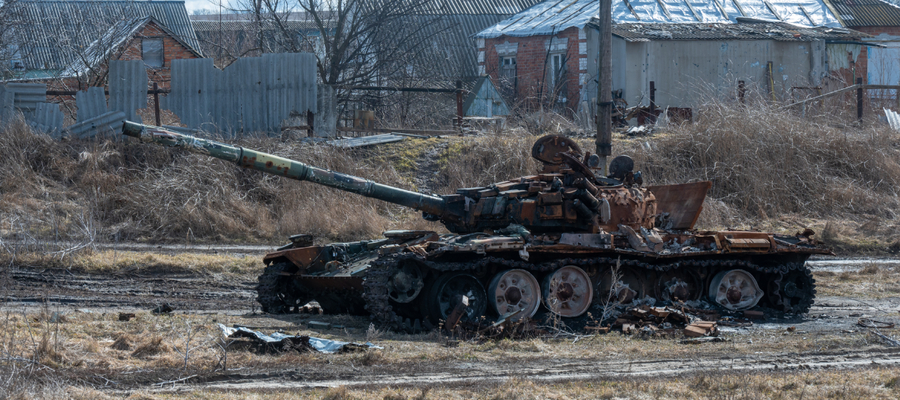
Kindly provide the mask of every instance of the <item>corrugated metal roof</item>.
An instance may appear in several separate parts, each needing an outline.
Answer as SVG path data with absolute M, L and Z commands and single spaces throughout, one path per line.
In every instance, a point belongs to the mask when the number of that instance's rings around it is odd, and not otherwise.
M 879 0 L 826 0 L 833 6 L 844 25 L 851 28 L 862 27 L 891 26 L 900 26 L 900 6 Z
M 20 48 L 22 58 L 27 70 L 60 70 L 72 64 L 78 59 L 77 55 L 85 50 L 94 42 L 105 34 L 118 22 L 151 16 L 156 19 L 195 52 L 201 53 L 199 43 L 192 27 L 183 1 L 97 0 L 86 1 L 76 0 L 65 1 L 51 0 L 20 0 L 15 3 L 21 12 L 23 23 L 19 28 Z
M 664 24 L 614 24 L 612 33 L 629 41 L 667 40 L 751 40 L 766 39 L 780 41 L 809 41 L 813 39 L 834 40 L 857 40 L 870 36 L 864 33 L 842 28 L 818 27 L 798 27 L 794 25 L 783 23 L 745 23 L 735 24 L 727 23 L 705 24 L 678 24 L 674 23 Z
M 512 15 L 541 2 L 538 0 L 433 0 L 422 6 L 422 14 L 449 15 Z
M 612 0 L 612 20 L 617 23 L 737 23 L 738 18 L 746 17 L 777 22 L 785 22 L 802 26 L 820 26 L 841 27 L 840 23 L 823 0 L 733 0 L 729 1 L 711 0 Z M 532 7 L 478 33 L 475 37 L 484 38 L 493 38 L 505 35 L 511 36 L 551 35 L 572 27 L 582 28 L 599 15 L 599 2 L 595 0 L 549 0 Z
M 227 20 L 220 21 L 206 20 L 192 20 L 193 29 L 197 33 L 198 37 L 202 35 L 202 33 L 209 32 L 227 31 L 231 32 L 257 30 L 257 22 L 253 21 Z M 301 21 L 292 20 L 290 21 L 282 21 L 281 23 L 286 29 L 298 31 L 315 30 L 318 28 L 313 20 Z M 268 20 L 262 20 L 260 25 L 262 30 L 280 30 L 280 28 L 274 21 Z
M 478 76 L 477 71 L 477 51 L 471 35 L 508 17 L 508 15 L 449 15 L 445 16 L 408 16 L 409 23 L 424 27 L 418 34 L 426 41 L 422 52 L 418 53 L 412 63 L 417 78 L 431 79 L 449 81 L 459 79 L 473 79 Z

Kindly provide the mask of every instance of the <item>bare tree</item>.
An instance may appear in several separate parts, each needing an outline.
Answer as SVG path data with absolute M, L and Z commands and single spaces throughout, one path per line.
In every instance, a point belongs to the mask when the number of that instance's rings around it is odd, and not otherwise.
M 274 38 L 286 51 L 298 51 L 314 48 L 318 61 L 318 72 L 323 83 L 334 85 L 365 85 L 380 82 L 384 79 L 399 75 L 410 68 L 413 61 L 431 45 L 432 38 L 439 33 L 430 22 L 435 22 L 441 18 L 438 14 L 429 14 L 426 10 L 434 8 L 433 0 L 244 0 L 246 9 L 261 25 L 266 18 L 281 34 Z M 315 33 L 299 32 L 289 28 L 289 19 L 297 19 L 298 15 L 315 26 Z
M 15 31 L 20 27 L 23 22 L 21 16 L 21 10 L 17 5 L 16 0 L 6 0 L 0 3 L 0 79 L 7 79 L 12 78 L 17 70 L 24 69 L 24 64 L 21 64 L 22 54 L 23 49 L 21 48 Z

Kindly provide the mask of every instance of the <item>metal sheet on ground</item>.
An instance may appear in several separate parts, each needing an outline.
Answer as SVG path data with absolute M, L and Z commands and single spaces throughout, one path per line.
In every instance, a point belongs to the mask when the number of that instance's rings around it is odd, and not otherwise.
M 339 139 L 328 141 L 327 143 L 334 146 L 344 148 L 353 148 L 401 141 L 405 139 L 405 136 L 390 134 L 379 134 L 381 135 L 376 135 L 354 138 Z

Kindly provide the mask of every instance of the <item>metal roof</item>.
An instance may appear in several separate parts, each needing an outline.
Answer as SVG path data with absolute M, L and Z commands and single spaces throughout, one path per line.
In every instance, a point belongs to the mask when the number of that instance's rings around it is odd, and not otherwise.
M 900 26 L 900 6 L 880 0 L 826 0 L 833 6 L 844 26 L 853 28 L 857 27 Z
M 18 28 L 20 41 L 20 54 L 27 70 L 60 70 L 73 64 L 84 51 L 119 22 L 152 16 L 196 53 L 201 54 L 199 43 L 192 27 L 183 1 L 101 0 L 84 1 L 80 0 L 59 1 L 55 0 L 20 0 L 14 3 L 19 8 L 23 22 Z
M 448 15 L 511 15 L 528 8 L 536 4 L 540 3 L 540 0 L 432 0 L 421 6 L 423 14 Z
M 784 22 L 802 26 L 820 26 L 841 27 L 840 23 L 823 0 L 612 0 L 612 18 L 615 23 L 737 23 L 739 18 L 750 18 L 775 22 Z M 572 27 L 582 28 L 599 14 L 599 2 L 595 0 L 549 0 L 536 5 L 478 33 L 475 37 L 484 38 L 493 38 L 503 36 L 551 35 Z
M 257 21 L 239 20 L 224 20 L 220 21 L 208 20 L 192 20 L 191 23 L 195 32 L 197 33 L 198 37 L 204 33 L 209 32 L 228 31 L 232 32 L 243 31 L 252 31 L 256 30 Z M 297 20 L 281 21 L 281 23 L 287 30 L 297 31 L 316 30 L 317 26 L 314 20 L 307 20 L 303 21 Z M 282 29 L 273 20 L 261 20 L 261 30 L 269 30 L 273 31 Z
M 508 15 L 448 15 L 439 17 L 431 16 L 408 16 L 409 23 L 416 24 L 424 24 L 424 29 L 419 33 L 425 40 L 423 51 L 416 56 L 412 63 L 414 67 L 416 77 L 423 78 L 430 78 L 447 81 L 452 80 L 477 77 L 477 50 L 471 37 L 480 30 L 492 25 L 508 17 Z
M 686 24 L 669 23 L 665 24 L 651 24 L 634 23 L 630 24 L 614 24 L 612 31 L 613 35 L 623 38 L 627 41 L 672 40 L 754 40 L 765 39 L 779 41 L 809 41 L 814 39 L 829 40 L 833 41 L 856 40 L 871 36 L 864 33 L 842 28 L 818 27 L 801 27 L 784 23 L 746 23 L 734 24 L 728 23 L 702 24 L 698 23 Z

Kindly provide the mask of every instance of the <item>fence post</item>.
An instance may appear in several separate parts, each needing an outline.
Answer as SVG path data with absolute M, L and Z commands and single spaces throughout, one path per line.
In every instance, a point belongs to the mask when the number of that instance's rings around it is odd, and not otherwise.
M 463 109 L 462 88 L 462 84 L 461 80 L 456 80 L 456 91 L 457 113 L 457 127 L 461 129 L 463 121 Z
M 161 126 L 160 110 L 159 95 L 158 85 L 157 82 L 153 82 L 154 109 L 155 113 L 155 120 L 156 126 Z
M 649 119 L 654 123 L 657 121 L 655 113 L 656 107 L 655 91 L 656 93 L 655 81 L 649 81 L 650 101 L 650 107 L 649 114 L 650 112 Z
M 857 92 L 857 117 L 859 122 L 861 123 L 863 118 L 863 89 L 862 84 L 863 80 L 861 76 L 856 79 L 856 84 L 858 85 Z
M 745 99 L 745 81 L 739 79 L 738 84 L 738 92 L 739 100 L 741 104 L 745 103 L 744 97 Z

